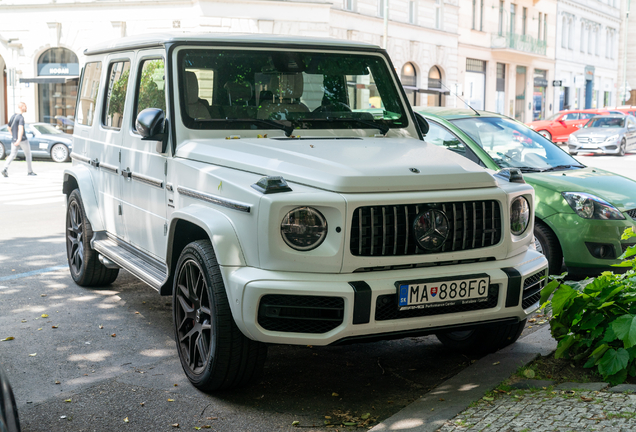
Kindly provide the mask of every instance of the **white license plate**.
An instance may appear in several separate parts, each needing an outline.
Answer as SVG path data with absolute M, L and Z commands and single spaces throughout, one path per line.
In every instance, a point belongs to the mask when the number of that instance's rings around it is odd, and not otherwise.
M 485 302 L 488 298 L 489 275 L 480 274 L 455 279 L 443 278 L 419 280 L 415 281 L 397 282 L 396 285 L 398 290 L 399 300 L 398 304 L 399 310 L 420 309 Z

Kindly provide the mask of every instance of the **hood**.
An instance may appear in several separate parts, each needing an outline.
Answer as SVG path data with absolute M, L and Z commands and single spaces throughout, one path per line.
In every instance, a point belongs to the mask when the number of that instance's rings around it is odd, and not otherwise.
M 558 193 L 565 192 L 585 192 L 599 197 L 612 204 L 622 211 L 636 209 L 636 181 L 598 168 L 587 167 L 582 169 L 539 173 L 523 174 L 526 181 L 532 185 L 539 185 L 547 189 L 553 190 Z
M 616 128 L 591 127 L 589 128 L 584 128 L 574 132 L 573 134 L 578 138 L 579 137 L 587 136 L 608 137 L 613 135 L 620 134 L 624 133 L 625 129 L 616 127 Z
M 72 144 L 72 136 L 65 134 L 41 134 L 37 137 L 41 138 L 70 145 Z
M 556 121 L 541 120 L 539 121 L 535 121 L 527 123 L 525 124 L 529 127 L 532 127 L 533 129 L 537 129 L 551 126 Z
M 326 190 L 343 193 L 384 192 L 438 190 L 495 187 L 497 183 L 488 172 L 467 159 L 441 147 L 414 139 L 392 138 L 319 138 L 303 137 L 302 139 L 286 138 L 209 139 L 188 141 L 178 147 L 176 156 L 187 159 L 228 167 L 261 175 L 281 175 L 289 182 L 294 182 Z M 411 172 L 412 167 L 420 173 Z

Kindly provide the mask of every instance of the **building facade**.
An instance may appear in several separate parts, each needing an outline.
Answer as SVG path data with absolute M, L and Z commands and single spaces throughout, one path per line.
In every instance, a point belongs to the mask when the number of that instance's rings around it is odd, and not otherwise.
M 618 99 L 617 104 L 636 105 L 636 17 L 634 13 L 636 10 L 636 2 L 633 3 L 628 0 L 621 0 L 621 27 L 619 47 L 618 86 Z M 626 91 L 622 94 L 625 87 Z M 631 10 L 628 9 L 631 5 Z M 626 17 L 629 13 L 629 18 Z
M 558 0 L 558 7 L 556 41 L 556 59 L 555 78 L 556 84 L 553 103 L 559 110 L 568 109 L 598 108 L 620 104 L 618 96 L 619 38 L 621 26 L 620 0 Z
M 166 31 L 259 33 L 340 38 L 384 45 L 384 30 L 385 0 L 238 0 L 230 1 L 204 0 L 92 0 L 79 2 L 72 0 L 4 0 L 0 5 L 2 24 L 0 28 L 0 71 L 4 71 L 4 79 L 0 86 L 0 123 L 6 122 L 19 101 L 25 101 L 29 108 L 26 117 L 28 122 L 40 121 L 53 124 L 72 133 L 79 73 L 83 60 L 83 51 L 92 45 L 124 36 Z M 388 4 L 388 35 L 386 47 L 413 105 L 444 105 L 455 102 L 448 89 L 448 84 L 457 82 L 458 71 L 457 56 L 458 0 L 391 0 Z
M 554 90 L 550 84 L 554 78 L 554 37 L 557 6 L 555 0 L 516 0 L 464 0 L 459 15 L 459 50 L 458 63 L 460 67 L 459 82 L 465 103 L 476 109 L 484 109 L 513 117 L 523 122 L 546 118 L 556 110 L 552 102 Z

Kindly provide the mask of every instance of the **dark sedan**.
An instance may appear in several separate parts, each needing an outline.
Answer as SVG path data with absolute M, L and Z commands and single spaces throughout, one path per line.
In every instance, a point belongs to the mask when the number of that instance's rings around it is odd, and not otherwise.
M 42 157 L 50 158 L 54 161 L 59 163 L 69 161 L 72 148 L 72 136 L 66 134 L 47 123 L 35 123 L 26 125 L 26 132 L 30 145 L 33 158 Z M 11 132 L 6 124 L 0 128 L 0 161 L 11 153 Z M 18 153 L 18 157 L 24 157 L 21 148 Z

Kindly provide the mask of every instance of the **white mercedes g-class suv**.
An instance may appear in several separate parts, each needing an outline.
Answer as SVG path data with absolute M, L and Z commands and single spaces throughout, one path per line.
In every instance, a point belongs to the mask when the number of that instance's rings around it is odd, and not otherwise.
M 87 50 L 79 87 L 71 168 L 65 169 L 63 190 L 67 197 L 67 253 L 71 276 L 81 287 L 111 284 L 122 267 L 172 300 L 176 344 L 183 369 L 194 386 L 209 391 L 245 384 L 262 372 L 267 344 L 324 345 L 434 333 L 447 347 L 493 351 L 517 340 L 528 315 L 536 309 L 547 266 L 545 258 L 530 247 L 533 241 L 533 190 L 516 171 L 488 172 L 466 158 L 426 142 L 427 123 L 416 121 L 387 52 L 376 46 L 348 41 L 284 38 L 261 35 L 165 34 L 126 38 Z M 483 142 L 497 130 L 483 130 Z

